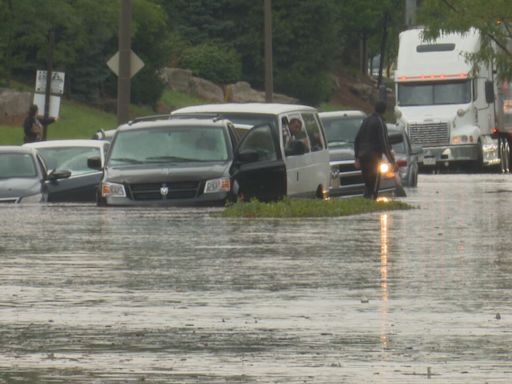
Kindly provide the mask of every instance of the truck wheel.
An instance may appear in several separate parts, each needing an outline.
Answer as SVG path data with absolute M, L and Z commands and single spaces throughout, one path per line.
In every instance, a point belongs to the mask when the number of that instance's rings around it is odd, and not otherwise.
M 510 145 L 508 139 L 504 139 L 503 142 L 503 149 L 501 161 L 503 162 L 502 172 L 506 173 L 510 172 Z

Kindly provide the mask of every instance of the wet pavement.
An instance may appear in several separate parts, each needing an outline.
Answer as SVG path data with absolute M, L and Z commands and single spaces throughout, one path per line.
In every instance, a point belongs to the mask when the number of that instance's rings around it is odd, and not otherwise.
M 0 383 L 430 383 L 511 383 L 512 379 L 512 312 L 510 301 L 512 290 L 512 175 L 457 175 L 420 175 L 418 189 L 409 189 L 406 200 L 419 209 L 328 219 L 223 219 L 209 215 L 216 209 L 147 209 L 99 208 L 89 205 L 0 206 Z

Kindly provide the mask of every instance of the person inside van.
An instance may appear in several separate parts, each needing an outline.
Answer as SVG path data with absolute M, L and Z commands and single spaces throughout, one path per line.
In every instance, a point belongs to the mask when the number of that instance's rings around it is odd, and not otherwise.
M 285 151 L 287 156 L 293 155 L 297 155 L 302 154 L 309 151 L 309 146 L 302 127 L 302 121 L 297 118 L 291 118 L 288 124 L 288 129 L 289 135 L 286 139 L 285 146 Z

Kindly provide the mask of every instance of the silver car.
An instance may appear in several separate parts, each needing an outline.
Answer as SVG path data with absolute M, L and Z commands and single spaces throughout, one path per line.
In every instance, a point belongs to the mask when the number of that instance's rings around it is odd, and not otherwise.
M 393 142 L 392 147 L 395 157 L 396 162 L 399 168 L 398 172 L 403 186 L 416 187 L 418 182 L 418 176 L 419 170 L 418 159 L 421 152 L 421 147 L 411 145 L 410 139 L 405 131 L 396 125 L 388 123 L 387 125 L 389 138 L 397 137 L 396 139 L 390 140 Z

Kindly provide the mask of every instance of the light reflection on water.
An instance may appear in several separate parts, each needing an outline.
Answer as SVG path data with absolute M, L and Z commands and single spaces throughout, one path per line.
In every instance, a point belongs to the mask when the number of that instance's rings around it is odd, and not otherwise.
M 409 190 L 407 201 L 419 207 L 415 210 L 327 219 L 280 220 L 219 219 L 207 214 L 217 209 L 107 209 L 84 205 L 34 206 L 0 206 L 0 383 L 15 375 L 25 382 L 140 382 L 156 382 L 361 383 L 410 383 L 426 379 L 427 366 L 432 368 L 431 382 L 456 383 L 506 382 L 510 377 L 507 351 L 512 339 L 510 329 L 512 314 L 508 304 L 512 282 L 511 237 L 507 234 L 512 225 L 510 199 L 512 187 L 509 175 L 421 175 L 418 190 Z

